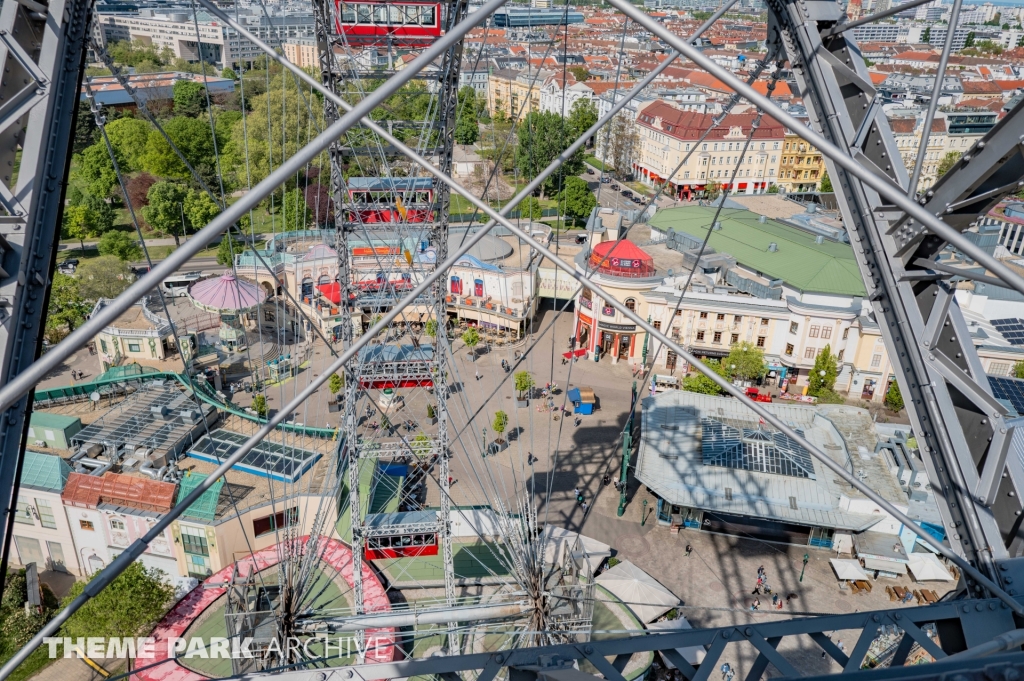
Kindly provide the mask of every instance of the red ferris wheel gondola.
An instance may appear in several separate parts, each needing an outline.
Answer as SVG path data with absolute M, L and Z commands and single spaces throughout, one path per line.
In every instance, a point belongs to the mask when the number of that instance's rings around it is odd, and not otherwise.
M 441 35 L 441 4 L 437 2 L 340 2 L 336 0 L 336 29 L 339 35 L 344 35 L 351 45 L 375 45 L 399 47 L 424 47 Z

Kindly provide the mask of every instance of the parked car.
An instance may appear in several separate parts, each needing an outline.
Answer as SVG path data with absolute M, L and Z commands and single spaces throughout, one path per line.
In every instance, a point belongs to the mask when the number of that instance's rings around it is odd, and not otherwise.
M 600 181 L 602 184 L 606 184 L 610 182 L 610 178 L 602 176 L 600 179 Z
M 591 168 L 587 168 L 586 173 L 589 175 L 594 175 L 595 173 L 595 171 Z
M 617 191 L 620 189 L 619 185 L 615 184 L 611 184 L 611 189 Z
M 643 202 L 641 198 L 637 196 L 633 196 L 631 200 L 635 203 L 640 204 Z
M 633 196 L 632 190 L 624 189 L 622 191 L 622 195 L 628 198 Z
M 67 275 L 74 274 L 80 261 L 76 259 L 69 259 L 58 264 L 57 269 L 59 273 Z

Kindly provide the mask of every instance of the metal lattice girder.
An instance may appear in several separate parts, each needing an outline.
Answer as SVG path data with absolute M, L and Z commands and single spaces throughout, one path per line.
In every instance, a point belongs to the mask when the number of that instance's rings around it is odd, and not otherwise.
M 420 459 L 427 458 L 442 451 L 439 441 L 435 438 L 429 438 L 425 441 L 408 440 L 383 442 L 377 441 L 364 441 L 360 439 L 358 445 L 361 457 L 386 458 L 394 458 L 413 455 Z
M 758 652 L 747 678 L 756 680 L 771 666 L 778 671 L 770 676 L 797 677 L 801 675 L 780 644 L 788 638 L 798 637 L 799 659 L 806 659 L 808 638 L 837 664 L 831 668 L 844 675 L 859 671 L 872 642 L 884 628 L 902 631 L 902 640 L 892 661 L 890 671 L 897 670 L 915 644 L 938 661 L 924 667 L 931 679 L 943 678 L 947 657 L 980 646 L 1004 631 L 1015 630 L 1012 611 L 995 599 L 940 602 L 929 606 L 762 622 L 705 629 L 682 629 L 674 632 L 529 648 L 503 652 L 424 658 L 386 664 L 363 665 L 332 670 L 345 680 L 370 681 L 374 679 L 443 676 L 481 670 L 477 681 L 490 681 L 506 667 L 515 672 L 566 669 L 581 661 L 589 661 L 610 681 L 625 681 L 617 665 L 606 658 L 627 661 L 633 653 L 662 651 L 690 681 L 705 681 L 717 670 L 726 648 L 753 646 Z M 275 673 L 283 681 L 322 681 L 320 669 Z M 685 661 L 676 649 L 701 645 L 707 650 L 704 660 L 696 668 Z M 828 636 L 836 631 L 861 632 L 847 655 Z M 980 666 L 979 661 L 954 658 L 948 662 L 960 669 Z M 925 630 L 932 624 L 939 633 L 938 644 Z M 1018 653 L 1011 659 L 1024 669 L 1024 654 Z M 863 672 L 873 679 L 885 674 L 884 670 Z M 987 676 L 988 681 L 1021 677 Z M 899 674 L 902 679 L 914 667 L 906 667 Z
M 891 227 L 905 214 L 885 204 L 876 191 L 827 157 L 828 169 L 876 319 L 897 372 L 897 376 L 936 495 L 945 501 L 939 504 L 948 536 L 955 550 L 995 579 L 994 560 L 1007 557 L 1009 546 L 1019 544 L 1015 528 L 1001 527 L 988 506 L 977 499 L 980 463 L 986 460 L 1001 473 L 1012 429 L 1004 409 L 991 398 L 983 371 L 949 288 L 936 280 L 905 278 L 906 273 L 923 269 L 906 246 L 921 235 L 908 226 Z M 844 15 L 837 2 L 769 0 L 769 32 L 782 36 L 814 129 L 877 175 L 904 189 L 909 180 L 879 98 L 872 85 L 857 46 L 847 32 L 822 38 Z M 922 254 L 926 259 L 946 245 L 945 241 L 929 234 Z M 954 361 L 946 363 L 931 350 L 940 334 Z M 1005 134 L 1024 125 L 1024 117 L 1015 116 L 992 133 Z M 1019 511 L 1019 499 L 1009 499 Z
M 51 0 L 47 7 L 34 2 L 5 2 L 0 10 L 0 103 L 0 166 L 6 169 L 0 179 L 0 205 L 8 215 L 0 216 L 0 384 L 5 384 L 39 358 L 51 275 L 54 270 L 59 227 L 62 221 L 63 205 L 83 69 L 91 3 L 86 0 Z M 14 505 L 32 400 L 30 395 L 24 395 L 0 416 L 0 584 L 4 579 L 12 531 L 11 509 Z M 22 152 L 20 164 L 15 161 L 18 150 Z

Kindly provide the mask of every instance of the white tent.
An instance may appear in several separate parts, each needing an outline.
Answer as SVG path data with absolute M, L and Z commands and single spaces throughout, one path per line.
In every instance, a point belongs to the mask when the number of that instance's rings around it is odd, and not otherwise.
M 651 622 L 678 605 L 681 601 L 655 579 L 628 561 L 623 561 L 596 577 L 595 582 L 618 598 L 637 615 L 640 620 L 645 623 Z
M 830 562 L 839 580 L 850 581 L 862 580 L 866 581 L 870 578 L 864 571 L 857 560 L 851 559 L 830 559 Z
M 954 581 L 954 579 L 948 570 L 934 554 L 930 553 L 912 553 L 908 555 L 908 567 L 917 582 L 926 581 Z
M 546 563 L 561 565 L 568 551 L 583 551 L 586 555 L 591 573 L 597 569 L 605 559 L 611 555 L 611 547 L 599 541 L 550 524 L 546 525 L 540 539 L 543 543 Z
M 659 633 L 667 631 L 684 630 L 692 629 L 692 627 L 686 619 L 680 616 L 677 620 L 666 620 L 649 624 L 648 630 L 655 631 Z M 692 665 L 700 664 L 704 660 L 706 653 L 706 649 L 700 645 L 686 646 L 675 649 L 684 659 Z M 662 656 L 663 661 L 669 670 L 676 668 L 666 657 Z

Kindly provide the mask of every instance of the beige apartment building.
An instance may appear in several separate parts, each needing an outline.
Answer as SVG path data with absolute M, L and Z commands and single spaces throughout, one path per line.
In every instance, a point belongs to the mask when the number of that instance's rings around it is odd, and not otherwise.
M 815 191 L 818 187 L 825 168 L 822 155 L 818 150 L 793 132 L 787 129 L 782 150 L 779 175 L 777 182 L 781 190 L 787 193 L 811 191 Z
M 491 73 L 488 79 L 488 110 L 491 116 L 512 120 L 518 124 L 528 113 L 541 110 L 542 88 L 547 80 L 555 76 L 555 72 L 531 67 L 526 70 L 502 69 Z
M 293 63 L 302 68 L 317 68 L 319 65 L 319 57 L 317 44 L 315 40 L 311 38 L 300 38 L 291 40 L 283 43 L 284 56 Z
M 710 185 L 729 188 L 734 193 L 759 194 L 777 182 L 785 128 L 769 117 L 763 117 L 750 142 L 746 144 L 755 117 L 754 113 L 728 114 L 702 142 L 701 135 L 715 124 L 712 115 L 680 110 L 659 99 L 642 109 L 637 116 L 637 131 L 640 139 L 639 150 L 632 165 L 634 174 L 645 184 L 656 185 L 669 179 L 669 190 L 674 197 L 688 200 L 703 196 Z

